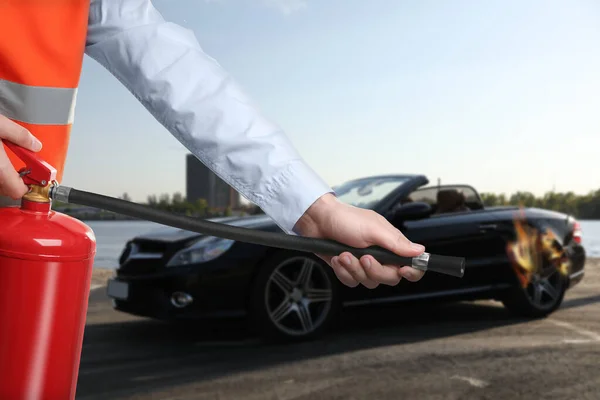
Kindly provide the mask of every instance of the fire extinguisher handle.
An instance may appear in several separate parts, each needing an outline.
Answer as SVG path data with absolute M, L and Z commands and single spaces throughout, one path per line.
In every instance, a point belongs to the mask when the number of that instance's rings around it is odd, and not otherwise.
M 20 169 L 19 173 L 26 185 L 39 185 L 44 186 L 56 180 L 57 172 L 54 167 L 39 157 L 37 153 L 6 140 L 0 140 L 5 146 L 9 149 L 20 159 L 25 163 L 25 167 Z

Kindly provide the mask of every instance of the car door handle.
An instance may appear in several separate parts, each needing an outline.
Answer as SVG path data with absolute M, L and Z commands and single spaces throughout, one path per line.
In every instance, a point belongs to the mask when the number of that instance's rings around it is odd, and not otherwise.
M 480 231 L 484 232 L 487 231 L 493 231 L 497 230 L 498 227 L 497 224 L 480 224 L 479 227 Z

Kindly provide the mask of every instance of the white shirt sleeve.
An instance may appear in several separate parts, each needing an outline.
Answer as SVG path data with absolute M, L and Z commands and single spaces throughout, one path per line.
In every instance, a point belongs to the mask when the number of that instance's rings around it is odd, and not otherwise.
M 258 206 L 286 232 L 292 234 L 295 223 L 311 204 L 321 196 L 332 191 L 328 184 L 306 164 L 281 128 L 266 118 L 216 61 L 203 52 L 193 32 L 175 24 L 165 21 L 149 0 L 91 0 L 86 54 L 101 64 L 123 84 L 175 138 L 217 175 L 245 197 Z

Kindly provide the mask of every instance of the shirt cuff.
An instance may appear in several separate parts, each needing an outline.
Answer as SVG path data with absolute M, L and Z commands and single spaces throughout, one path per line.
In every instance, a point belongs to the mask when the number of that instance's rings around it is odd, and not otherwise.
M 281 174 L 274 177 L 267 186 L 267 190 L 268 194 L 261 204 L 257 204 L 266 214 L 270 216 L 281 229 L 288 234 L 296 235 L 293 230 L 294 226 L 298 220 L 312 204 L 322 196 L 333 191 L 327 183 L 310 167 L 305 163 L 301 161 L 291 163 Z

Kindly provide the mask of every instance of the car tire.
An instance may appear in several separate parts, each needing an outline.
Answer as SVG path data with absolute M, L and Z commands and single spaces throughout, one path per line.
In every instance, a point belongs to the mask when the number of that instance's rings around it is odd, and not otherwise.
M 568 278 L 563 275 L 556 269 L 551 275 L 544 277 L 536 277 L 524 288 L 520 283 L 516 283 L 501 300 L 504 306 L 513 314 L 521 317 L 537 319 L 546 317 L 558 309 L 562 304 L 568 285 Z
M 254 330 L 267 341 L 283 342 L 312 340 L 323 336 L 335 323 L 340 313 L 341 306 L 340 295 L 340 286 L 331 268 L 322 260 L 310 253 L 279 251 L 270 256 L 259 268 L 255 277 L 250 298 L 250 316 Z

